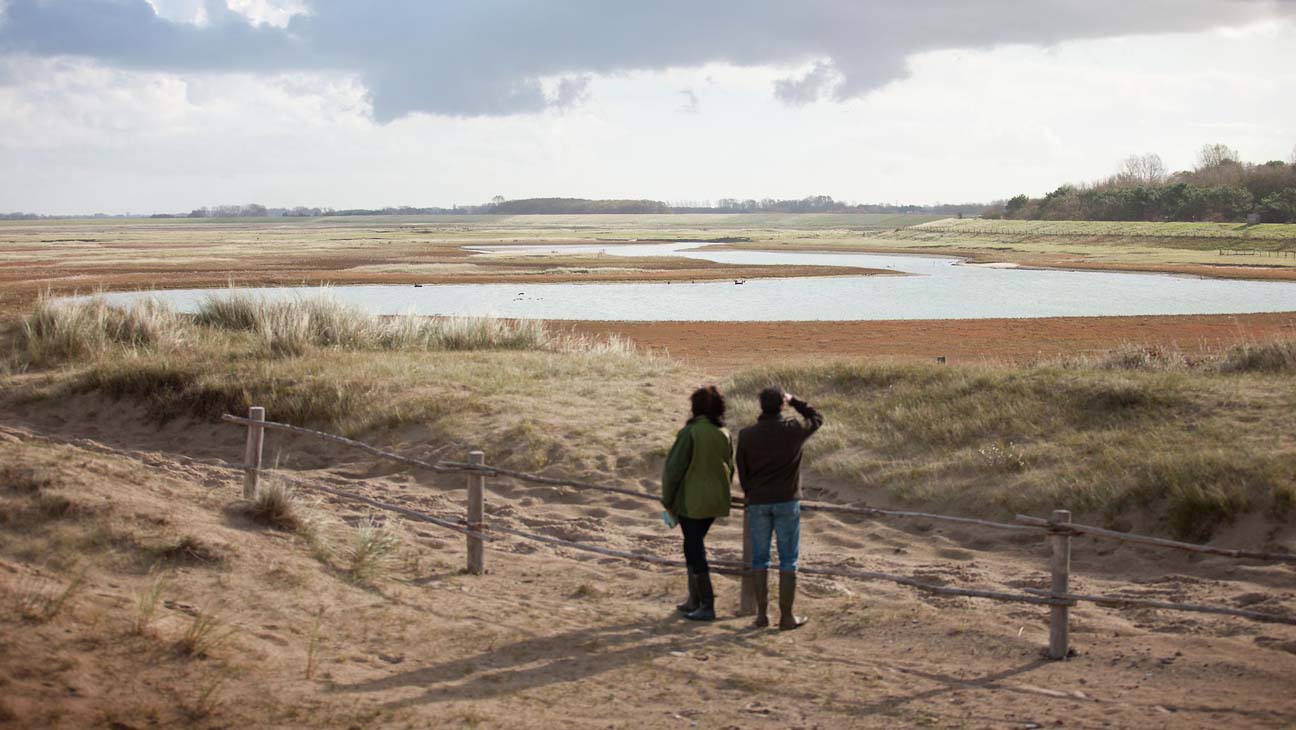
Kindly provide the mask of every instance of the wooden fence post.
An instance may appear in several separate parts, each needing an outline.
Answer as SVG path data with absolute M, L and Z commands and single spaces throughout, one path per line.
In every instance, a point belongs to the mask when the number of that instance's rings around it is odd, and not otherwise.
M 264 427 L 255 423 L 248 425 L 247 437 L 244 462 L 245 474 L 243 495 L 245 499 L 252 499 L 256 497 L 259 484 L 259 478 L 262 461 L 264 434 Z M 265 418 L 265 408 L 254 406 L 249 408 L 248 419 L 255 422 L 263 422 Z
M 743 549 L 742 554 L 742 560 L 745 570 L 740 582 L 740 602 L 738 616 L 747 616 L 756 614 L 754 590 L 754 576 L 752 572 L 752 548 L 748 506 L 744 504 L 742 510 L 743 525 L 742 530 Z
M 467 525 L 472 531 L 481 532 L 484 528 L 484 506 L 485 472 L 470 470 L 467 474 Z M 467 573 L 477 575 L 484 573 L 484 543 L 480 538 L 469 535 L 467 539 Z M 468 456 L 467 464 L 481 466 L 485 464 L 484 451 L 471 451 Z
M 1052 545 L 1051 568 L 1051 593 L 1056 597 L 1066 594 L 1069 590 L 1069 578 L 1071 547 L 1071 535 L 1067 530 L 1054 528 L 1049 539 Z M 1055 660 L 1065 659 L 1069 652 L 1069 605 L 1053 605 L 1051 608 L 1048 658 Z M 1066 524 L 1071 522 L 1071 513 L 1067 510 L 1055 510 L 1052 514 L 1051 523 Z

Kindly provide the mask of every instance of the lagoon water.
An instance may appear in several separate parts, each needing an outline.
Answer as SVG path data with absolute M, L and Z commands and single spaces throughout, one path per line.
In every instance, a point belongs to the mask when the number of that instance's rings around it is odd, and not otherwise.
M 476 315 L 561 320 L 718 321 L 902 320 L 1241 313 L 1296 311 L 1296 283 L 1209 279 L 1157 274 L 1037 270 L 970 265 L 953 258 L 849 253 L 795 253 L 697 249 L 698 243 L 594 246 L 514 246 L 473 248 L 486 257 L 495 250 L 572 253 L 600 252 L 616 256 L 682 256 L 732 264 L 848 266 L 896 270 L 910 275 L 751 279 L 738 286 L 733 281 L 701 282 L 582 284 L 519 284 L 338 286 L 330 289 L 332 296 L 379 314 Z M 158 296 L 189 312 L 205 297 L 225 289 L 111 293 L 105 298 L 119 302 L 145 295 Z M 318 291 L 310 287 L 270 287 L 244 290 L 272 298 L 294 297 Z

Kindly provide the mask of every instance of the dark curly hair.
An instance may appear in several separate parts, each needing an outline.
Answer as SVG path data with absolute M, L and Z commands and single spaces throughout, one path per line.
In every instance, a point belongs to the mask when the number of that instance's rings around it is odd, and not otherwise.
M 725 398 L 716 386 L 712 385 L 698 388 L 690 396 L 693 417 L 704 416 L 713 424 L 718 427 L 723 427 L 726 408 Z

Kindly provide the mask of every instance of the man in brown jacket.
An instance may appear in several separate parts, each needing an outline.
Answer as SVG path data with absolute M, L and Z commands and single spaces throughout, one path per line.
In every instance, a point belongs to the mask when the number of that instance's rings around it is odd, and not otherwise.
M 796 590 L 801 498 L 800 471 L 803 444 L 823 423 L 823 417 L 813 406 L 772 386 L 758 394 L 762 412 L 756 424 L 740 431 L 736 460 L 738 473 L 747 504 L 746 512 L 749 523 L 757 616 L 755 626 L 768 627 L 768 571 L 771 555 L 771 538 L 778 535 L 780 630 L 796 629 L 805 624 L 808 619 L 794 615 L 793 608 Z M 801 418 L 786 418 L 781 414 L 785 404 L 790 405 Z

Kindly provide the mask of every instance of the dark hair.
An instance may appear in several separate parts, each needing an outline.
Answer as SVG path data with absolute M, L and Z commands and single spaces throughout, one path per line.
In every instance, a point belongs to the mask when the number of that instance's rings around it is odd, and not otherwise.
M 693 417 L 704 416 L 713 424 L 718 427 L 723 427 L 726 407 L 725 399 L 719 390 L 714 385 L 700 387 L 691 394 L 690 398 Z
M 776 414 L 781 411 L 784 403 L 785 394 L 783 390 L 775 385 L 764 389 L 760 392 L 758 397 L 762 412 L 768 414 Z

